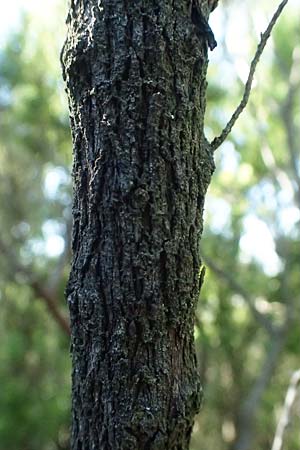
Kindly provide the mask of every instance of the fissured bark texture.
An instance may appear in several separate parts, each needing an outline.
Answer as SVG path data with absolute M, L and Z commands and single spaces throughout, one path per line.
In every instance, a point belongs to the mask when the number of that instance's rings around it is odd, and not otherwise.
M 72 450 L 184 450 L 188 448 L 193 419 L 199 408 L 201 399 L 201 387 L 196 365 L 193 332 L 195 307 L 199 292 L 199 241 L 201 233 L 204 198 L 214 167 L 212 157 L 203 135 L 203 121 L 205 106 L 207 51 L 206 43 L 197 37 L 191 18 L 191 2 L 172 0 L 72 0 L 67 21 L 68 33 L 62 57 L 69 101 L 74 150 L 73 261 L 67 292 L 71 318 L 73 369 L 72 409 L 73 413 Z M 204 10 L 208 2 L 201 2 Z

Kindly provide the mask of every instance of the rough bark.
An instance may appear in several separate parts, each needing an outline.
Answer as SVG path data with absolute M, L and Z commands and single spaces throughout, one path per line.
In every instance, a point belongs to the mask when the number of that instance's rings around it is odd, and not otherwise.
M 124 0 L 72 0 L 68 17 L 68 34 L 62 57 L 69 101 L 74 150 L 73 261 L 67 292 L 71 319 L 73 370 L 73 407 L 72 450 L 137 450 L 183 450 L 188 448 L 193 419 L 200 406 L 201 388 L 197 370 L 193 336 L 194 312 L 199 292 L 199 241 L 202 230 L 202 217 L 205 194 L 214 168 L 212 157 L 203 135 L 207 60 L 207 43 L 195 31 L 191 18 L 191 1 L 146 0 L 131 2 Z M 204 13 L 208 12 L 208 2 L 201 1 Z

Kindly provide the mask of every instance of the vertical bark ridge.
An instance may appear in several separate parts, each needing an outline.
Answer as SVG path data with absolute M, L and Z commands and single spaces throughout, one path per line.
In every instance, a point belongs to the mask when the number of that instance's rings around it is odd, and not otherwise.
M 107 450 L 184 450 L 188 448 L 193 419 L 200 406 L 201 388 L 197 372 L 193 337 L 194 311 L 199 292 L 199 241 L 201 233 L 204 198 L 214 167 L 213 161 L 203 136 L 203 122 L 205 103 L 207 56 L 206 44 L 199 42 L 193 30 L 189 2 L 147 0 L 140 2 L 113 0 L 73 0 L 68 18 L 68 35 L 62 55 L 69 102 L 74 150 L 73 261 L 67 292 L 71 318 L 73 370 L 73 415 L 72 450 L 102 449 Z

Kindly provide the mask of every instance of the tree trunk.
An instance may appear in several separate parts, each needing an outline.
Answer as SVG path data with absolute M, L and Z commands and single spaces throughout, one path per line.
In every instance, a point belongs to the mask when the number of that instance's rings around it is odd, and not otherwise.
M 145 0 L 132 2 L 116 0 L 72 0 L 68 17 L 68 34 L 62 57 L 69 101 L 74 150 L 73 261 L 67 292 L 71 318 L 73 371 L 72 406 L 73 411 L 72 450 L 145 450 L 188 449 L 193 419 L 200 406 L 201 388 L 196 363 L 193 333 L 195 307 L 199 292 L 199 241 L 201 232 L 204 198 L 214 167 L 212 156 L 203 134 L 207 60 L 207 43 L 192 23 L 192 6 L 190 1 Z M 202 1 L 201 9 L 208 14 L 208 1 Z

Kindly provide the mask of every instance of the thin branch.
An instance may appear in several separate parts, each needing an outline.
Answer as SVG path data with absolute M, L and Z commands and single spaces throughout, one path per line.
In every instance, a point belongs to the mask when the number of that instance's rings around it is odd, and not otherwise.
M 300 383 L 300 370 L 294 372 L 291 378 L 289 387 L 288 388 L 286 396 L 282 413 L 279 421 L 277 427 L 272 447 L 272 450 L 281 450 L 283 446 L 283 440 L 285 431 L 290 422 L 292 410 L 292 407 L 295 401 L 297 393 L 297 389 Z
M 37 296 L 37 297 L 42 299 L 45 303 L 49 312 L 54 319 L 63 331 L 69 336 L 71 334 L 68 320 L 62 315 L 57 305 L 56 297 L 49 290 L 44 288 L 41 284 L 36 281 L 30 281 L 30 285 L 33 290 Z
M 21 273 L 26 277 L 28 284 L 32 289 L 39 299 L 43 300 L 49 312 L 53 318 L 60 327 L 65 334 L 70 335 L 70 329 L 69 322 L 61 312 L 58 306 L 58 303 L 56 297 L 56 293 L 44 288 L 39 281 L 32 279 L 31 271 L 28 267 L 24 267 L 18 260 L 17 257 L 12 250 L 9 250 L 0 237 L 0 249 L 2 253 L 6 258 L 6 260 L 10 268 L 12 276 L 17 272 Z
M 272 336 L 277 333 L 278 330 L 274 327 L 270 319 L 258 311 L 255 305 L 253 300 L 246 290 L 231 276 L 231 274 L 225 271 L 216 264 L 208 257 L 201 252 L 201 258 L 206 265 L 214 272 L 219 276 L 224 279 L 231 288 L 233 290 L 242 296 L 256 321 Z
M 288 2 L 288 0 L 283 0 L 278 7 L 264 33 L 261 34 L 261 38 L 259 43 L 255 54 L 250 66 L 248 77 L 244 89 L 244 93 L 242 99 L 240 103 L 236 109 L 225 127 L 219 136 L 213 139 L 211 143 L 211 150 L 214 151 L 225 141 L 231 131 L 237 120 L 240 115 L 246 106 L 248 102 L 251 91 L 252 84 L 256 68 L 267 42 L 271 34 L 273 28 L 282 11 Z

